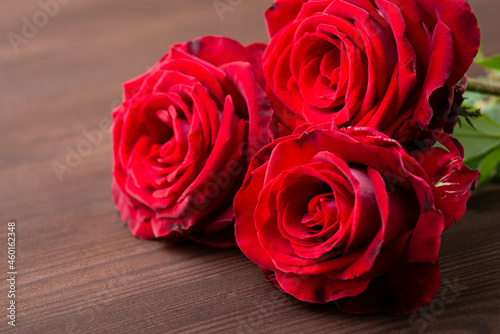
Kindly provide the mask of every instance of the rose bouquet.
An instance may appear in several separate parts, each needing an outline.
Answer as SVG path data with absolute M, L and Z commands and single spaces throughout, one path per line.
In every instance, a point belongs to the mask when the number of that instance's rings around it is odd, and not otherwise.
M 265 14 L 271 43 L 245 46 L 225 37 L 203 37 L 175 46 L 148 72 L 124 85 L 124 101 L 113 113 L 113 200 L 132 233 L 140 238 L 179 241 L 189 239 L 218 247 L 238 246 L 279 289 L 301 300 L 316 303 L 334 302 L 344 311 L 362 313 L 385 310 L 395 314 L 406 314 L 431 301 L 441 283 L 438 256 L 442 234 L 466 212 L 466 203 L 480 175 L 463 164 L 464 151 L 459 141 L 450 136 L 459 120 L 467 82 L 466 72 L 478 53 L 480 37 L 476 19 L 465 0 L 277 0 Z

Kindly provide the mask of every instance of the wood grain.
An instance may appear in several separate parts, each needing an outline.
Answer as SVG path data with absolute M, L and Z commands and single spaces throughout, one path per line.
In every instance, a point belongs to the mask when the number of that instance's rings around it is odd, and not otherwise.
M 443 279 L 460 287 L 455 299 L 444 304 L 443 311 L 426 308 L 428 315 L 393 317 L 385 315 L 358 316 L 341 313 L 333 305 L 308 305 L 281 293 L 265 280 L 258 268 L 235 249 L 219 250 L 192 243 L 175 245 L 135 239 L 122 223 L 110 199 L 111 145 L 109 134 L 98 125 L 110 120 L 110 111 L 121 96 L 121 83 L 141 73 L 156 62 L 172 43 L 185 41 L 201 35 L 228 35 L 246 44 L 267 39 L 262 14 L 272 1 L 245 0 L 219 18 L 212 1 L 187 0 L 177 1 L 88 0 L 68 2 L 15 53 L 6 35 L 11 32 L 21 34 L 23 16 L 30 20 L 41 9 L 37 1 L 1 0 L 0 12 L 0 250 L 6 250 L 7 221 L 15 220 L 17 224 L 17 320 L 15 330 L 21 333 L 414 333 L 500 333 L 500 230 L 498 224 L 500 216 L 500 184 L 490 185 L 476 192 L 470 201 L 468 213 L 444 235 L 440 257 Z M 500 37 L 498 30 L 499 5 L 497 0 L 471 0 L 482 26 L 486 54 L 500 53 Z M 63 173 L 61 183 L 53 169 L 53 162 L 67 164 L 68 150 L 77 150 L 86 141 L 85 132 L 101 133 L 102 137 L 80 161 L 72 161 L 71 172 Z M 12 331 L 6 320 L 7 284 L 0 284 L 1 332 Z M 6 278 L 7 263 L 1 266 L 2 278 Z M 435 300 L 442 298 L 441 289 Z

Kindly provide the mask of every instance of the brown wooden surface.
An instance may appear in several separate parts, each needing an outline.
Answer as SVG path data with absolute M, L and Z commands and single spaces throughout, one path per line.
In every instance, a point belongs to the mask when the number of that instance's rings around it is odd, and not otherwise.
M 144 1 L 120 0 L 74 0 L 60 6 L 59 12 L 15 53 L 7 38 L 9 31 L 20 35 L 24 16 L 30 20 L 41 9 L 36 0 L 0 0 L 0 252 L 4 258 L 0 270 L 3 282 L 0 286 L 0 332 L 15 331 L 21 333 L 120 333 L 393 333 L 461 333 L 500 333 L 500 184 L 490 185 L 476 192 L 470 201 L 468 213 L 444 235 L 440 257 L 443 279 L 458 284 L 461 288 L 453 302 L 438 293 L 435 300 L 446 300 L 444 311 L 416 316 L 413 327 L 408 316 L 394 317 L 386 315 L 358 316 L 341 313 L 333 306 L 308 305 L 280 293 L 264 279 L 258 268 L 235 249 L 221 250 L 193 244 L 172 245 L 135 239 L 122 223 L 110 199 L 111 143 L 108 134 L 59 181 L 52 167 L 54 162 L 66 164 L 67 147 L 77 149 L 86 139 L 82 131 L 98 130 L 100 120 L 109 120 L 111 109 L 121 94 L 121 83 L 139 74 L 158 60 L 170 44 L 209 34 L 230 36 L 246 44 L 255 41 L 267 41 L 262 13 L 271 4 L 270 0 L 242 0 L 220 19 L 211 0 Z M 17 327 L 7 326 L 6 309 L 8 304 L 6 233 L 9 219 L 17 222 Z M 498 0 L 471 0 L 482 26 L 486 55 L 500 52 L 499 16 L 500 10 Z

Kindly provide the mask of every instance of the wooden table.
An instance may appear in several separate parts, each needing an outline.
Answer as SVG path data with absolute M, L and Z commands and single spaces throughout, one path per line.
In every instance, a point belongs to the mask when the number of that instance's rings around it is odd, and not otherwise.
M 37 1 L 2 0 L 0 8 L 0 247 L 6 258 L 8 221 L 16 221 L 16 331 L 20 333 L 160 333 L 420 333 L 500 333 L 500 184 L 490 185 L 476 192 L 470 201 L 468 213 L 444 235 L 440 256 L 443 280 L 458 287 L 456 298 L 444 304 L 444 310 L 426 308 L 415 316 L 392 317 L 387 315 L 359 316 L 340 313 L 334 306 L 308 305 L 281 293 L 265 280 L 258 268 L 235 249 L 221 250 L 191 243 L 173 245 L 134 238 L 122 223 L 110 199 L 111 143 L 106 129 L 112 107 L 118 103 L 121 95 L 121 83 L 141 73 L 156 62 L 172 43 L 185 41 L 201 35 L 226 35 L 247 43 L 267 40 L 262 12 L 271 4 L 270 0 L 232 1 L 232 9 L 219 15 L 212 1 L 59 0 L 61 4 L 43 9 Z M 500 52 L 499 18 L 500 10 L 498 0 L 471 0 L 482 26 L 486 55 Z M 4 283 L 0 284 L 1 333 L 14 329 L 7 324 L 7 265 L 0 266 Z M 10 32 L 30 37 L 17 42 L 17 54 L 7 38 Z M 84 156 L 67 161 L 68 151 L 86 150 Z M 64 164 L 70 168 L 58 178 L 53 163 Z M 86 143 L 86 132 L 100 133 L 90 148 Z M 26 22 L 37 23 L 31 30 Z M 47 0 L 40 3 L 57 3 Z

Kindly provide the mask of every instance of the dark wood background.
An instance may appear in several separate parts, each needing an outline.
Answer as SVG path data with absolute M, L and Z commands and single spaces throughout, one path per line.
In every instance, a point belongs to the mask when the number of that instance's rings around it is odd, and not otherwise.
M 111 144 L 109 134 L 99 128 L 110 120 L 110 112 L 121 96 L 121 83 L 141 73 L 156 62 L 172 43 L 185 41 L 201 35 L 226 35 L 247 43 L 267 40 L 262 12 L 271 4 L 271 0 L 232 0 L 232 9 L 219 16 L 211 0 L 156 1 L 108 0 L 66 1 L 46 23 L 37 0 L 0 0 L 0 253 L 5 252 L 0 284 L 1 332 L 12 330 L 22 333 L 161 333 L 500 333 L 500 184 L 490 185 L 476 192 L 470 201 L 468 213 L 444 235 L 440 257 L 443 279 L 459 287 L 452 301 L 438 291 L 433 308 L 425 308 L 414 316 L 391 317 L 387 315 L 359 316 L 340 313 L 334 306 L 309 305 L 282 294 L 264 279 L 258 268 L 236 249 L 220 250 L 190 243 L 175 245 L 135 239 L 122 223 L 110 199 Z M 6 310 L 8 303 L 6 233 L 9 219 L 17 222 L 17 318 L 15 330 L 7 325 Z M 500 52 L 500 3 L 496 0 L 470 0 L 480 21 L 487 55 Z M 27 37 L 15 52 L 8 39 L 9 32 L 22 36 L 24 23 L 34 19 L 41 26 L 35 31 L 24 28 Z M 81 161 L 73 159 L 69 170 L 58 178 L 53 168 L 54 163 L 67 165 L 68 151 L 88 149 Z M 103 134 L 103 139 L 86 148 L 84 131 Z M 472 74 L 477 75 L 481 71 L 474 67 Z

